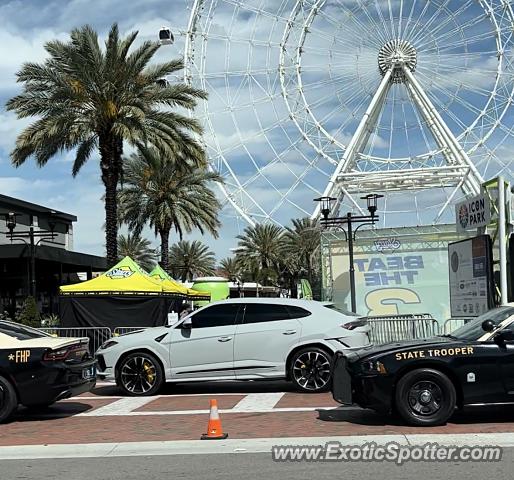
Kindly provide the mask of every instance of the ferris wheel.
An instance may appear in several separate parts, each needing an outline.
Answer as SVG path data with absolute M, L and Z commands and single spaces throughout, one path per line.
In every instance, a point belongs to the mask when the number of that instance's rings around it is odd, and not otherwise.
M 223 191 L 237 215 L 252 223 L 268 221 L 284 224 L 294 217 L 318 215 L 312 198 L 322 195 L 336 197 L 338 209 L 361 210 L 359 196 L 371 193 L 385 194 L 382 219 L 384 226 L 415 225 L 453 221 L 452 204 L 464 195 L 479 193 L 483 180 L 498 175 L 513 179 L 511 161 L 514 151 L 514 10 L 509 0 L 196 0 L 192 3 L 185 44 L 185 80 L 209 93 L 209 99 L 203 103 L 200 114 L 205 126 L 205 141 L 211 166 L 225 177 Z

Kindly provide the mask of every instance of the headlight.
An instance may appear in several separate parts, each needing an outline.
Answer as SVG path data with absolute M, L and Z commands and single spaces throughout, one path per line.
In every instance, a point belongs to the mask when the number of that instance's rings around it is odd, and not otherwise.
M 365 361 L 361 363 L 363 373 L 385 374 L 388 372 L 382 362 L 378 361 Z
M 113 340 L 109 340 L 105 342 L 100 346 L 100 350 L 103 350 L 118 344 L 119 343 Z

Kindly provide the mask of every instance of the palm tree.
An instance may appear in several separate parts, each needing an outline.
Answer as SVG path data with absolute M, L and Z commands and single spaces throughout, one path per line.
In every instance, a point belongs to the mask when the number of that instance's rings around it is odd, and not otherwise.
M 217 238 L 217 231 L 219 227 L 218 212 L 221 206 L 210 186 L 212 182 L 221 182 L 221 177 L 217 174 L 209 171 L 204 167 L 185 160 L 177 161 L 173 158 L 167 158 L 157 149 L 140 146 L 138 154 L 134 154 L 126 161 L 124 186 L 120 194 L 120 203 L 125 214 L 125 221 L 132 228 L 139 232 L 147 222 L 160 237 L 161 265 L 167 271 L 169 266 L 168 254 L 170 233 L 173 228 L 182 240 L 183 233 L 189 233 L 196 228 L 203 234 L 207 231 Z
M 279 226 L 272 224 L 257 224 L 253 226 L 246 227 L 242 235 L 238 235 L 238 243 L 237 258 L 241 265 L 246 271 L 253 272 L 252 276 L 257 280 L 258 276 L 265 283 L 272 283 L 279 273 L 279 266 L 284 250 L 284 230 Z
M 146 271 L 150 271 L 155 267 L 156 254 L 155 249 L 151 249 L 151 244 L 149 240 L 141 238 L 139 234 L 129 234 L 127 236 L 123 235 L 118 235 L 118 259 L 120 260 L 126 256 L 130 257 Z
M 196 277 L 213 275 L 215 272 L 215 254 L 210 250 L 208 246 L 197 240 L 191 242 L 182 240 L 171 246 L 169 254 L 172 265 L 172 273 L 175 278 L 180 278 L 182 282 L 191 281 Z
M 292 227 L 287 227 L 284 237 L 285 243 L 285 250 L 288 255 L 292 255 L 300 260 L 299 270 L 299 274 L 306 273 L 308 280 L 312 283 L 313 277 L 313 273 L 316 269 L 317 261 L 320 251 L 321 233 L 320 229 L 315 220 L 308 218 L 292 219 Z
M 123 171 L 122 155 L 124 142 L 134 145 L 144 143 L 155 145 L 170 157 L 194 159 L 199 163 L 205 162 L 204 150 L 191 134 L 203 132 L 199 122 L 172 109 L 179 107 L 192 111 L 198 98 L 206 98 L 206 93 L 182 83 L 163 85 L 159 80 L 183 68 L 181 59 L 148 66 L 160 43 L 146 41 L 129 54 L 138 32 L 133 32 L 121 39 L 116 23 L 111 28 L 104 49 L 100 46 L 97 33 L 88 25 L 72 30 L 69 42 L 54 40 L 44 46 L 50 57 L 42 63 L 24 63 L 16 78 L 24 84 L 23 92 L 7 101 L 6 108 L 16 112 L 19 118 L 38 117 L 18 137 L 10 158 L 16 168 L 33 156 L 38 166 L 43 166 L 55 155 L 65 150 L 77 150 L 71 174 L 75 177 L 94 151 L 99 150 L 101 178 L 105 188 L 106 249 L 109 264 L 113 264 L 117 257 L 117 205 L 116 190 Z
M 241 273 L 242 275 L 240 264 L 237 259 L 238 258 L 232 257 L 225 257 L 220 262 L 220 270 L 223 275 L 228 279 L 233 282 L 235 282 L 241 279 Z

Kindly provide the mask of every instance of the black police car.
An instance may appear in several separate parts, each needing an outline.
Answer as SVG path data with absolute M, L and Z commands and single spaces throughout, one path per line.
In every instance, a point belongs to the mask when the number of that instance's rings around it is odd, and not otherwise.
M 89 338 L 56 338 L 29 327 L 6 321 L 0 321 L 0 422 L 7 420 L 13 413 L 19 404 L 32 408 L 48 406 L 56 401 L 74 396 L 92 389 L 96 382 L 96 362 L 91 356 L 88 349 Z
M 364 408 L 370 408 L 383 413 L 397 412 L 408 423 L 413 425 L 430 426 L 446 423 L 456 407 L 480 404 L 514 403 L 514 303 L 493 310 L 471 321 L 448 335 L 444 335 L 428 339 L 398 342 L 365 349 L 344 356 L 340 353 L 336 354 L 333 365 L 333 377 L 332 392 L 335 400 L 343 404 L 357 404 Z

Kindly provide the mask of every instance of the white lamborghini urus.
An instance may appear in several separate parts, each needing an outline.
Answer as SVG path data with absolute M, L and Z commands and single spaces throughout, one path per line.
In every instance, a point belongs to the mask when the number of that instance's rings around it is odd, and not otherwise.
M 167 382 L 264 379 L 285 378 L 293 382 L 299 390 L 311 392 L 325 391 L 330 387 L 331 377 L 330 365 L 334 352 L 358 349 L 370 345 L 369 328 L 366 319 L 336 310 L 334 305 L 313 301 L 273 298 L 237 298 L 210 304 L 192 313 L 174 325 L 146 329 L 113 338 L 102 345 L 96 354 L 98 362 L 98 378 L 114 381 L 128 395 L 154 395 Z

